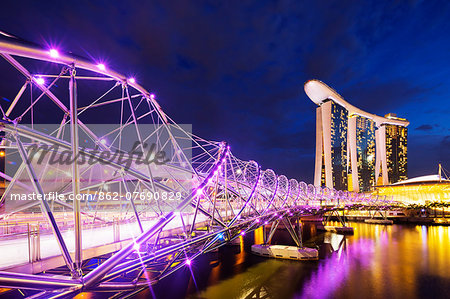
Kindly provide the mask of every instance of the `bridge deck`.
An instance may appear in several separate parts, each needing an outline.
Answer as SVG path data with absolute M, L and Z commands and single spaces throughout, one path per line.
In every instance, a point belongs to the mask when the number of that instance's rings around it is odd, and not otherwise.
M 44 271 L 53 268 L 64 265 L 60 250 L 56 240 L 52 233 L 40 234 L 39 239 L 40 259 L 34 262 L 30 261 L 30 237 L 27 231 L 23 233 L 0 236 L 0 270 L 20 270 L 27 273 L 35 273 Z M 115 239 L 115 232 L 114 223 L 110 223 L 103 226 L 83 230 L 83 252 L 85 258 L 90 258 L 113 252 L 118 250 L 125 244 L 129 242 L 140 233 L 138 223 L 136 222 L 118 224 L 120 230 L 119 237 Z M 179 216 L 169 223 L 164 229 L 162 237 L 167 237 L 171 235 L 182 233 L 183 229 L 181 219 Z M 62 232 L 63 237 L 70 252 L 73 252 L 75 244 L 74 231 L 69 229 Z M 207 224 L 208 218 L 203 215 L 197 215 L 196 226 L 197 227 Z M 148 229 L 158 221 L 155 219 L 141 221 L 144 230 Z M 187 215 L 183 214 L 183 219 L 186 225 L 192 223 L 193 214 Z

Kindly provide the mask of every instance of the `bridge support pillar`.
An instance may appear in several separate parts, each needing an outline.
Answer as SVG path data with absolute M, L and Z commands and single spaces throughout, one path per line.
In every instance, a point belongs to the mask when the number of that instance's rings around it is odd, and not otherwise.
M 33 224 L 28 226 L 28 236 L 29 256 L 29 261 L 30 263 L 35 262 L 41 259 L 40 250 L 40 240 L 39 225 Z
M 324 221 L 323 228 L 326 231 L 343 234 L 353 234 L 354 230 L 353 227 L 347 225 L 345 217 L 345 210 L 342 211 L 342 216 L 340 215 L 338 210 L 334 210 L 330 212 L 329 213 L 327 217 Z M 333 216 L 337 217 L 337 220 L 340 222 L 341 226 L 329 226 L 325 225 L 331 220 L 329 219 Z
M 114 242 L 119 242 L 120 240 L 120 224 L 118 220 L 119 219 L 114 219 L 113 222 L 113 236 Z
M 303 241 L 302 237 L 303 239 L 302 227 L 302 223 L 300 219 L 301 218 L 296 218 L 296 222 L 297 230 L 298 239 L 300 243 L 299 247 L 303 247 Z

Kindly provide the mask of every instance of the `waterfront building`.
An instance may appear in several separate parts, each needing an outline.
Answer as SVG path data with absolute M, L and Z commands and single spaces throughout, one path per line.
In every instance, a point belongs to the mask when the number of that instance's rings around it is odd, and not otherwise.
M 357 124 L 351 127 L 355 127 L 356 141 L 356 159 L 358 175 L 358 181 L 359 191 L 366 191 L 370 189 L 370 187 L 374 185 L 375 179 L 375 131 L 376 127 L 374 122 L 372 119 L 357 115 L 355 115 L 352 117 Z M 353 135 L 349 130 L 349 136 Z
M 427 175 L 402 181 L 388 185 L 377 186 L 372 193 L 375 196 L 385 197 L 388 199 L 409 204 L 419 204 L 423 205 L 435 202 L 446 203 L 450 203 L 450 180 L 439 175 Z
M 305 91 L 311 100 L 318 105 L 316 112 L 316 151 L 314 185 L 323 186 L 340 190 L 359 191 L 368 191 L 375 185 L 386 185 L 407 179 L 407 127 L 409 123 L 406 119 L 400 118 L 393 114 L 389 114 L 383 117 L 363 111 L 347 102 L 334 90 L 319 80 L 311 80 L 305 83 Z
M 347 159 L 348 161 L 347 149 L 348 113 L 346 109 L 332 101 L 325 101 L 321 110 L 317 110 L 318 118 L 324 119 L 324 123 L 319 123 L 321 130 L 326 134 L 327 138 L 326 142 L 327 146 L 330 150 L 330 155 L 325 157 L 331 161 L 324 162 L 325 156 L 323 155 L 320 156 L 321 162 L 320 172 L 321 186 L 326 185 L 326 179 L 330 178 L 329 173 L 325 173 L 331 169 L 325 167 L 326 163 L 331 163 L 333 171 L 332 179 L 332 183 L 335 188 L 342 190 L 347 189 Z M 325 131 L 321 128 L 325 127 Z
M 405 180 L 407 179 L 407 128 L 403 126 L 391 125 L 386 125 L 386 157 L 388 172 L 389 181 L 393 183 Z M 391 116 L 392 114 L 385 115 L 391 118 L 397 115 Z

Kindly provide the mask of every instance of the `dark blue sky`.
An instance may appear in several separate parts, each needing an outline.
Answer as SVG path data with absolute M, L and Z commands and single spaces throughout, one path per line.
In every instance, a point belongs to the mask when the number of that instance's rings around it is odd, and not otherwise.
M 0 29 L 36 43 L 57 43 L 62 49 L 88 57 L 105 59 L 111 67 L 125 74 L 134 74 L 140 83 L 157 94 L 161 106 L 177 123 L 192 123 L 194 133 L 207 139 L 228 141 L 235 155 L 243 159 L 256 159 L 265 168 L 273 168 L 277 173 L 311 182 L 313 177 L 315 134 L 315 106 L 303 92 L 303 82 L 313 78 L 320 79 L 335 89 L 355 106 L 380 115 L 393 112 L 409 120 L 408 164 L 410 177 L 437 172 L 437 162 L 442 162 L 445 168 L 450 169 L 450 3 L 446 1 L 261 1 L 189 1 L 106 1 L 55 1 L 51 4 L 43 1 L 5 1 L 0 12 Z

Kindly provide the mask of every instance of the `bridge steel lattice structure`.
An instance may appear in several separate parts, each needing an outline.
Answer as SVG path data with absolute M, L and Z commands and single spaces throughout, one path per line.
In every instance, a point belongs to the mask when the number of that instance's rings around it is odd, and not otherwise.
M 292 229 L 291 220 L 299 216 L 355 206 L 388 206 L 387 201 L 358 194 L 317 187 L 277 174 L 271 169 L 263 170 L 257 162 L 241 160 L 233 155 L 227 143 L 210 141 L 200 138 L 174 122 L 161 108 L 154 95 L 138 84 L 136 80 L 111 70 L 103 63 L 90 61 L 71 54 L 30 44 L 12 36 L 0 34 L 0 56 L 4 59 L 2 66 L 11 72 L 1 74 L 1 80 L 19 82 L 17 94 L 2 113 L 0 129 L 7 161 L 15 155 L 20 161 L 11 172 L 0 172 L 6 182 L 0 209 L 0 283 L 1 287 L 35 291 L 34 298 L 65 297 L 88 291 L 118 292 L 118 296 L 125 296 L 141 290 L 184 267 L 189 267 L 195 258 L 268 223 L 283 221 L 287 228 Z M 127 152 L 130 164 L 108 161 L 108 153 L 124 153 L 124 140 L 131 137 L 138 142 L 142 155 L 146 152 L 144 144 L 150 142 L 169 155 L 163 164 L 143 163 Z M 48 147 L 56 160 L 68 153 L 96 160 L 95 164 L 67 163 L 51 163 L 51 155 L 30 157 L 30 150 L 33 146 Z M 52 193 L 67 194 L 89 194 L 90 200 L 47 200 L 15 201 L 10 198 L 14 194 L 32 194 L 45 196 Z M 109 122 L 106 130 L 99 134 L 89 123 L 100 115 Z M 38 123 L 57 124 L 55 130 L 42 129 Z M 155 200 L 141 200 L 143 196 L 151 196 Z

